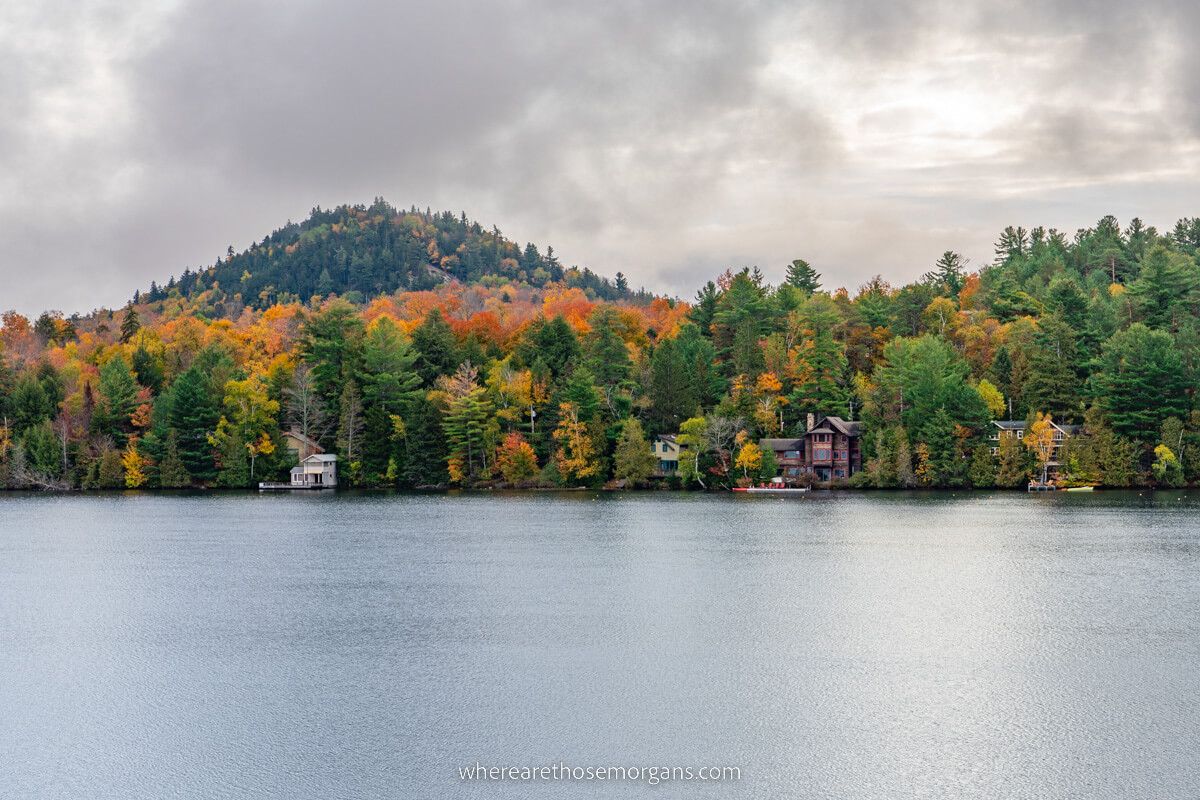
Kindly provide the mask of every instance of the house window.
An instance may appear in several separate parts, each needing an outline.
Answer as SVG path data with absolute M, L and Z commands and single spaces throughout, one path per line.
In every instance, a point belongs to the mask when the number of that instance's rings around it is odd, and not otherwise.
M 784 453 L 784 457 L 790 459 L 796 459 L 800 458 L 800 451 L 796 450 L 789 450 Z
M 818 448 L 815 452 L 814 458 L 817 460 L 827 461 L 830 460 L 830 450 L 823 448 Z
M 845 470 L 840 468 L 834 470 L 834 476 L 840 478 L 845 478 Z

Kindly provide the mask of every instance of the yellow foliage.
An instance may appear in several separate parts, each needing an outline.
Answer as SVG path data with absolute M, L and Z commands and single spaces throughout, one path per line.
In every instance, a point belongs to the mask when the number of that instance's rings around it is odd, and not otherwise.
M 761 468 L 762 460 L 762 449 L 755 443 L 751 441 L 745 443 L 741 448 L 735 460 L 735 465 L 743 470 L 744 477 L 751 471 L 757 472 Z
M 137 437 L 131 437 L 122 456 L 122 464 L 124 468 L 124 480 L 127 488 L 136 489 L 145 484 L 146 478 L 143 468 L 150 462 L 138 452 L 136 445 Z

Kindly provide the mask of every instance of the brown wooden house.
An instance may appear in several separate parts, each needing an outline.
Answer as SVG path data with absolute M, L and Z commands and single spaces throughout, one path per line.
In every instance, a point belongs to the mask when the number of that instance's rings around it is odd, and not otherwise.
M 804 456 L 804 438 L 767 438 L 759 440 L 759 446 L 763 451 L 770 450 L 775 454 L 780 476 L 786 484 L 793 485 L 801 483 L 803 477 L 807 472 Z
M 862 423 L 843 420 L 836 416 L 815 417 L 811 413 L 808 417 L 808 428 L 804 436 L 804 460 L 807 471 L 818 484 L 847 479 L 860 471 L 862 466 L 861 449 Z

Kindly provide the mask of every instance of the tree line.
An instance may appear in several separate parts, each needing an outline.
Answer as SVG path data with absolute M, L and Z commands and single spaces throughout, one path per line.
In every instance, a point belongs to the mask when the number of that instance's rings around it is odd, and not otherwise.
M 1200 481 L 1200 263 L 1200 219 L 1183 219 L 1168 232 L 1107 217 L 1069 237 L 1053 229 L 1008 227 L 997 238 L 994 261 L 975 269 L 949 250 L 919 280 L 895 288 L 878 276 L 854 291 L 823 288 L 818 270 L 797 258 L 775 286 L 756 268 L 728 270 L 702 286 L 691 302 L 657 297 L 560 265 L 453 215 L 397 211 L 378 200 L 375 205 L 320 212 L 211 267 L 136 296 L 125 309 L 68 318 L 50 311 L 33 321 L 9 311 L 0 330 L 0 483 L 9 487 L 243 487 L 284 477 L 294 462 L 283 433 L 292 430 L 338 455 L 341 482 L 361 486 L 635 486 L 657 481 L 653 436 L 672 433 L 683 449 L 678 472 L 661 480 L 666 485 L 713 488 L 772 477 L 778 466 L 759 438 L 799 435 L 810 412 L 863 421 L 863 469 L 852 483 L 880 487 L 1017 487 L 1044 470 L 1055 423 L 1083 426 L 1056 455 L 1067 479 L 1112 486 L 1183 485 Z M 994 419 L 1027 420 L 1025 441 L 992 438 Z M 401 253 L 416 228 L 425 244 L 414 273 Z M 366 254 L 392 253 L 367 265 Z

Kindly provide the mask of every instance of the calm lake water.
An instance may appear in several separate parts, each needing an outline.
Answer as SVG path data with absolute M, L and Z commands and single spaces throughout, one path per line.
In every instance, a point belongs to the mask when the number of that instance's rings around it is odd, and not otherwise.
M 1200 794 L 1200 493 L 1101 493 L 1045 497 L 1016 494 L 844 494 L 788 498 L 683 495 L 257 496 L 0 496 L 0 795 L 44 798 L 455 798 L 460 797 L 1181 798 Z M 739 766 L 741 781 L 495 783 L 461 781 L 458 768 L 477 763 L 500 766 Z

